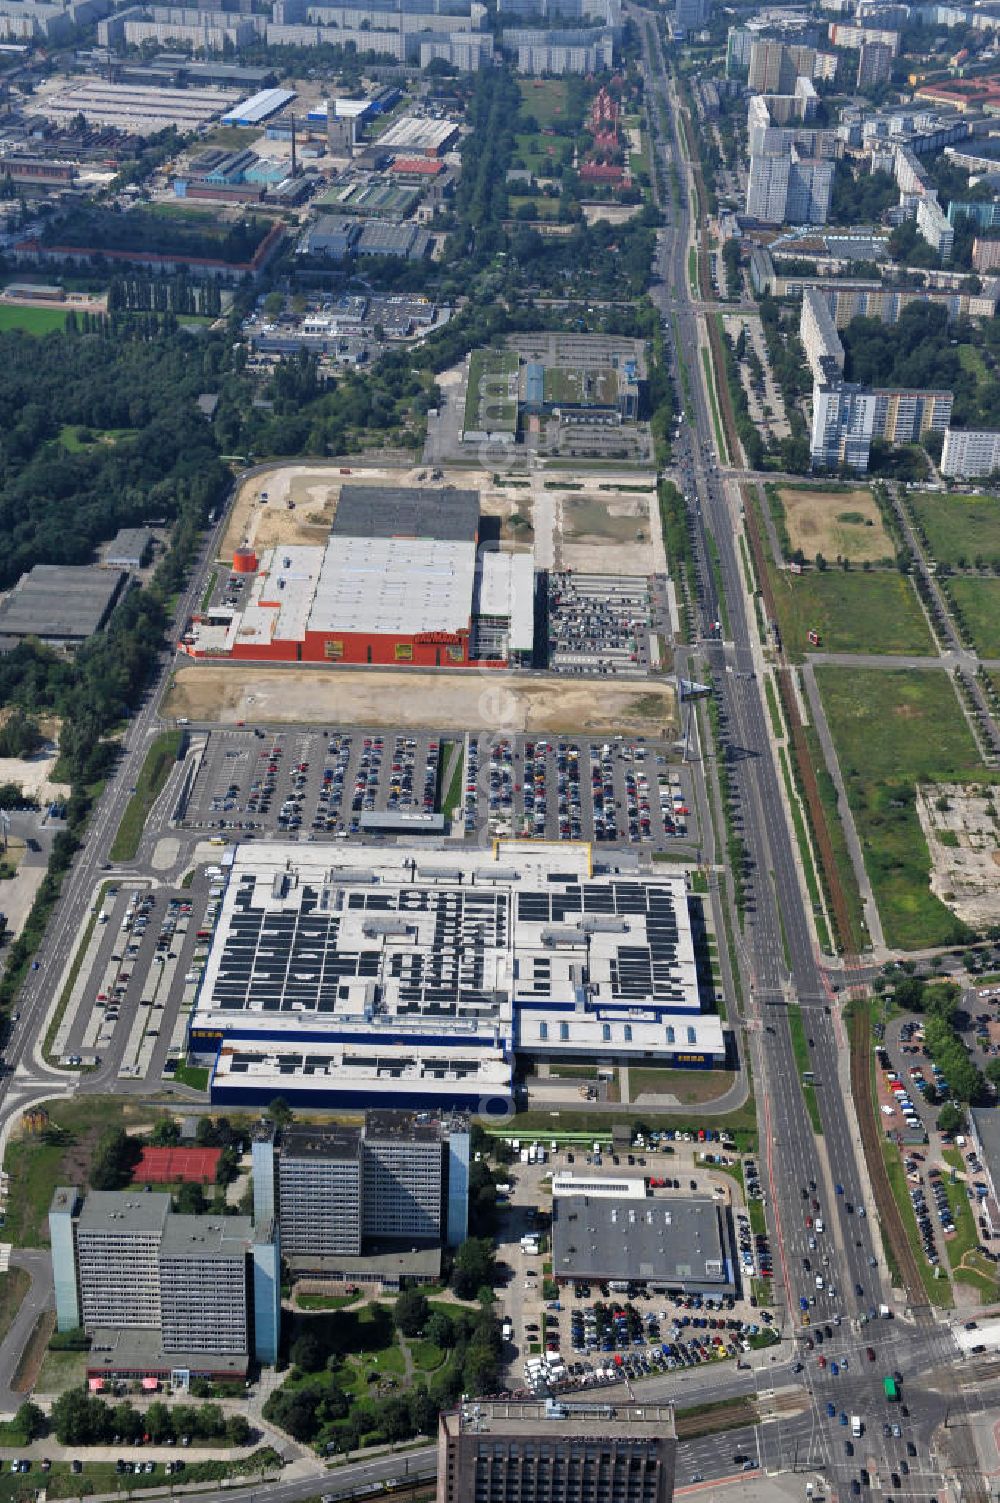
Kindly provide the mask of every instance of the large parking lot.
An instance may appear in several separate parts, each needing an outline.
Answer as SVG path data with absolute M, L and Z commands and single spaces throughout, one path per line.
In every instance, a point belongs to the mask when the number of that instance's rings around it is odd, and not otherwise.
M 557 673 L 646 675 L 650 666 L 650 634 L 653 629 L 653 612 L 648 579 L 641 576 L 613 576 L 581 574 L 570 571 L 550 571 L 548 578 L 548 664 Z
M 470 840 L 481 834 L 639 844 L 657 850 L 691 834 L 688 775 L 659 744 L 619 738 L 610 741 L 482 735 L 451 739 L 424 732 L 277 730 L 241 728 L 194 734 L 191 755 L 196 767 L 176 816 L 184 829 L 214 833 L 230 831 L 245 839 L 261 836 L 316 840 L 361 836 L 364 816 L 378 813 L 426 815 L 440 808 L 454 782 L 465 834 Z
M 153 891 L 139 883 L 108 884 L 96 906 L 96 920 L 75 981 L 63 1056 L 69 1063 L 84 1064 L 112 1060 L 121 1079 L 139 1079 L 171 1073 L 184 1052 L 187 1022 L 205 961 L 221 895 L 219 867 L 201 871 L 190 889 Z
M 640 1152 L 594 1155 L 581 1148 L 540 1149 L 541 1163 L 524 1165 L 520 1161 L 503 1170 L 504 1221 L 499 1239 L 501 1260 L 511 1269 L 498 1312 L 510 1333 L 505 1348 L 510 1388 L 565 1392 L 731 1358 L 741 1362 L 751 1348 L 773 1341 L 771 1312 L 759 1307 L 750 1280 L 767 1277 L 772 1259 L 765 1238 L 751 1234 L 749 1216 L 739 1201 L 736 1181 L 725 1170 L 739 1161 L 731 1151 L 719 1154 L 722 1164 L 714 1169 L 704 1156 L 719 1145 L 685 1141 L 679 1134 L 673 1143 L 645 1144 Z M 545 1243 L 551 1203 L 550 1175 L 556 1172 L 645 1177 L 656 1196 L 708 1194 L 731 1207 L 741 1284 L 735 1296 L 648 1291 L 641 1285 L 553 1285 L 545 1278 Z

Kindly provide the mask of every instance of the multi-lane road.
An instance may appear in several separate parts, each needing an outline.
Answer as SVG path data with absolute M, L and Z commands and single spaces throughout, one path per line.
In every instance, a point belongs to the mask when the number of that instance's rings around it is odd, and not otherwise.
M 887 1476 L 900 1475 L 899 1497 L 928 1497 L 944 1485 L 927 1456 L 928 1424 L 937 1423 L 933 1405 L 923 1416 L 917 1440 L 925 1463 L 908 1474 L 897 1465 L 907 1437 L 883 1434 L 899 1417 L 885 1412 L 880 1385 L 887 1370 L 916 1378 L 932 1364 L 947 1374 L 959 1357 L 951 1333 L 923 1306 L 909 1320 L 867 1322 L 889 1294 L 881 1247 L 874 1243 L 874 1221 L 856 1121 L 842 1071 L 847 1040 L 810 932 L 763 699 L 760 644 L 738 554 L 740 515 L 736 454 L 729 470 L 712 445 L 713 424 L 697 351 L 707 343 L 688 282 L 691 177 L 682 148 L 679 101 L 658 34 L 646 11 L 633 17 L 643 40 L 654 133 L 661 117 L 653 101 L 665 101 L 671 137 L 655 141 L 659 159 L 675 163 L 682 183 L 659 241 L 653 297 L 663 317 L 678 390 L 677 355 L 686 359 L 693 410 L 675 442 L 674 463 L 688 500 L 700 583 L 695 644 L 678 671 L 694 679 L 709 677 L 719 705 L 722 744 L 749 858 L 745 922 L 736 962 L 744 971 L 747 1043 L 762 1114 L 761 1151 L 777 1258 L 786 1297 L 788 1329 L 799 1325 L 801 1299 L 809 1300 L 810 1327 L 841 1319 L 823 1350 L 847 1358 L 852 1405 L 866 1408 L 866 1453 Z M 823 1129 L 815 1136 L 802 1097 L 787 1011 L 792 1000 L 803 1010 Z M 827 1402 L 837 1402 L 831 1359 L 822 1369 L 801 1325 L 805 1380 L 818 1418 L 825 1418 Z M 829 1476 L 839 1495 L 849 1496 L 860 1465 L 826 1425 Z M 968 1490 L 974 1482 L 971 1451 L 965 1443 L 963 1482 Z M 953 1453 L 962 1451 L 963 1437 L 952 1434 Z M 865 1355 L 869 1344 L 877 1352 L 874 1364 Z M 715 623 L 727 623 L 725 641 Z M 918 1422 L 913 1412 L 903 1426 Z

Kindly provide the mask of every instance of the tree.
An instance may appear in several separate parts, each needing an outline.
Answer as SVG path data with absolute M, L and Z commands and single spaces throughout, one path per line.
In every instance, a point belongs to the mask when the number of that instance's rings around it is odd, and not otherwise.
M 452 1287 L 459 1298 L 472 1299 L 482 1285 L 494 1286 L 498 1277 L 492 1242 L 488 1239 L 472 1237 L 463 1242 L 456 1253 L 452 1277 Z
M 308 1332 L 298 1338 L 292 1345 L 289 1354 L 292 1362 L 301 1372 L 312 1373 L 320 1371 L 325 1363 L 325 1351 L 317 1336 Z
M 953 1102 L 948 1102 L 941 1109 L 937 1117 L 936 1124 L 938 1131 L 947 1134 L 953 1134 L 962 1130 L 965 1120 L 963 1111 Z
M 430 1315 L 424 1329 L 424 1335 L 427 1340 L 439 1348 L 448 1349 L 452 1343 L 452 1323 L 447 1316 L 441 1310 L 435 1310 Z
M 46 1433 L 48 1427 L 45 1415 L 38 1405 L 30 1401 L 26 1401 L 19 1406 L 14 1418 L 14 1429 L 25 1438 L 25 1443 L 30 1444 L 33 1440 L 42 1436 Z
M 180 1186 L 175 1197 L 175 1206 L 178 1213 L 189 1215 L 200 1215 L 205 1212 L 207 1205 L 202 1185 L 195 1182 L 186 1182 Z
M 141 1157 L 142 1147 L 138 1139 L 132 1138 L 122 1128 L 112 1128 L 104 1133 L 98 1143 L 92 1163 L 89 1179 L 91 1188 L 97 1190 L 115 1190 L 124 1188 L 131 1180 L 131 1173 Z
M 292 1109 L 286 1100 L 280 1096 L 274 1098 L 266 1109 L 266 1116 L 279 1128 L 289 1125 L 294 1115 Z
M 395 1325 L 404 1336 L 416 1337 L 423 1331 L 430 1313 L 428 1299 L 415 1288 L 402 1290 L 396 1301 L 393 1314 Z
M 985 1078 L 996 1088 L 1000 1091 L 1000 1059 L 994 1058 L 987 1062 L 984 1070 Z

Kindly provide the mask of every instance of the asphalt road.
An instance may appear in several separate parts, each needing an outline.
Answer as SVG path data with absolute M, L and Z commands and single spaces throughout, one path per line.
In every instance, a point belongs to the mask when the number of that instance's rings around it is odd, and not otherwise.
M 668 345 L 673 343 L 673 326 L 687 359 L 695 422 L 682 425 L 673 456 L 689 503 L 701 586 L 698 612 L 700 641 L 677 671 L 704 680 L 706 662 L 720 710 L 723 746 L 749 857 L 747 912 L 740 948 L 749 985 L 748 1036 L 762 1115 L 761 1159 L 776 1260 L 788 1302 L 786 1330 L 797 1326 L 799 1299 L 816 1300 L 808 1309 L 812 1325 L 841 1318 L 823 1349 L 847 1358 L 852 1404 L 866 1407 L 866 1456 L 884 1472 L 893 1470 L 895 1437 L 886 1438 L 881 1380 L 888 1369 L 918 1376 L 931 1361 L 948 1371 L 957 1354 L 950 1332 L 922 1312 L 923 1324 L 860 1321 L 889 1294 L 881 1249 L 873 1246 L 871 1218 L 847 1213 L 845 1206 L 865 1203 L 857 1126 L 838 1070 L 847 1046 L 807 921 L 781 789 L 770 749 L 770 729 L 754 652 L 756 626 L 746 601 L 737 544 L 738 499 L 726 493 L 726 479 L 743 473 L 720 466 L 712 444 L 713 427 L 698 361 L 698 319 L 690 297 L 687 272 L 690 192 L 679 141 L 679 104 L 669 81 L 658 35 L 653 56 L 648 55 L 647 12 L 634 16 L 646 48 L 647 88 L 667 96 L 673 159 L 682 175 L 682 190 L 667 229 L 660 233 L 653 299 L 662 312 Z M 802 1006 L 824 1132 L 815 1137 L 802 1098 L 787 1013 L 789 1000 Z M 817 1364 L 816 1354 L 802 1351 L 816 1421 L 824 1420 L 837 1378 Z M 847 1497 L 859 1463 L 827 1439 L 828 1474 L 838 1496 Z M 915 1498 L 936 1492 L 940 1480 L 924 1470 L 918 1479 L 904 1476 L 893 1496 Z M 931 1405 L 906 1421 L 924 1454 L 939 1410 Z M 816 1272 L 838 1292 L 835 1300 L 815 1287 Z M 711 624 L 726 618 L 730 637 L 724 642 Z M 878 1355 L 873 1365 L 864 1354 L 870 1343 Z M 722 582 L 726 612 L 717 597 L 716 582 Z M 823 1233 L 806 1222 L 823 1220 Z M 718 565 L 710 561 L 710 537 Z

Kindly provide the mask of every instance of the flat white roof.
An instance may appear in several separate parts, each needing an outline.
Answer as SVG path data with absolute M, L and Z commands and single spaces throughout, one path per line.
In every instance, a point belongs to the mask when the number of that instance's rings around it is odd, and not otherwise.
M 509 642 L 511 650 L 518 652 L 531 652 L 534 642 L 534 552 L 515 554 L 483 551 L 480 555 L 479 613 L 485 617 L 510 619 Z
M 724 1050 L 719 1017 L 701 1013 L 684 876 L 591 870 L 590 846 L 510 841 L 482 850 L 427 850 L 419 845 L 363 848 L 270 843 L 237 848 L 192 1021 L 193 1031 L 264 1047 L 260 1036 L 286 1032 L 290 1041 L 338 1039 L 376 1050 L 384 1038 L 423 1053 L 523 1048 L 537 1055 L 633 1055 L 651 1058 L 716 1055 Z
M 234 636 L 234 645 L 264 645 L 276 641 L 303 641 L 323 561 L 324 548 L 310 546 L 286 546 L 267 550 L 261 557 L 259 570 L 251 587 L 247 604 L 238 620 Z
M 439 631 L 453 633 L 469 630 L 475 570 L 475 544 L 468 542 L 449 542 L 423 538 L 361 537 L 342 536 L 330 539 L 307 627 L 311 631 L 336 631 L 407 635 Z
M 399 151 L 439 151 L 454 135 L 457 128 L 455 122 L 405 115 L 393 122 L 387 131 L 378 138 L 378 148 Z
M 325 1042 L 225 1044 L 218 1057 L 213 1084 L 257 1092 L 271 1087 L 276 1095 L 296 1085 L 305 1088 L 339 1090 L 372 1089 L 375 1105 L 378 1090 L 452 1096 L 457 1083 L 486 1096 L 503 1093 L 509 1088 L 511 1068 L 500 1049 L 436 1052 L 395 1043 L 371 1047 L 370 1043 Z
M 590 1197 L 609 1197 L 641 1200 L 647 1197 L 647 1184 L 643 1177 L 624 1177 L 612 1172 L 606 1176 L 577 1174 L 571 1171 L 565 1171 L 552 1175 L 552 1197 L 571 1195 L 586 1195 Z
M 289 104 L 296 96 L 295 91 L 276 88 L 271 88 L 259 92 L 237 104 L 224 117 L 224 123 L 245 123 L 256 124 L 268 118 Z

